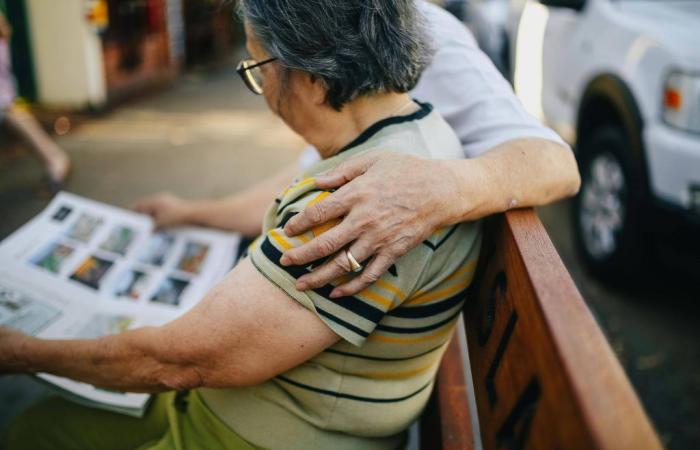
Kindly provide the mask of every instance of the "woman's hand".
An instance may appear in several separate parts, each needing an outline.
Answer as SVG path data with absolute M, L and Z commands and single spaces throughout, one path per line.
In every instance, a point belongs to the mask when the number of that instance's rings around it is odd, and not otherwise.
M 426 160 L 399 154 L 373 153 L 347 161 L 316 181 L 319 187 L 326 189 L 340 188 L 324 200 L 311 206 L 290 220 L 284 229 L 287 234 L 296 235 L 335 218 L 344 217 L 339 225 L 304 245 L 286 252 L 281 263 L 291 265 L 305 265 L 332 254 L 336 256 L 310 274 L 298 279 L 296 289 L 305 290 L 325 285 L 351 271 L 343 249 L 350 244 L 349 251 L 366 266 L 361 275 L 334 290 L 333 296 L 352 295 L 373 283 L 400 257 L 416 246 L 438 228 L 460 222 L 476 220 L 517 207 L 541 206 L 576 194 L 580 185 L 580 179 L 575 158 L 571 149 L 557 142 L 536 138 L 521 138 L 502 143 L 476 158 L 450 161 Z
M 347 161 L 325 175 L 317 178 L 317 185 L 323 189 L 340 188 L 323 201 L 310 206 L 289 221 L 284 230 L 291 237 L 336 218 L 343 217 L 342 223 L 304 245 L 285 252 L 281 263 L 288 265 L 305 265 L 332 254 L 338 255 L 297 281 L 297 289 L 302 290 L 320 287 L 349 272 L 348 261 L 342 249 L 347 247 L 354 257 L 365 265 L 363 272 L 351 281 L 336 288 L 332 293 L 333 297 L 355 294 L 378 280 L 396 260 L 418 245 L 438 228 L 457 221 L 467 206 L 468 199 L 461 196 L 459 177 L 449 168 L 454 161 L 427 160 L 403 154 L 386 152 L 368 154 Z
M 150 215 L 154 219 L 155 223 L 158 228 L 188 223 L 188 218 L 191 207 L 191 202 L 187 201 L 168 192 L 162 192 L 157 194 L 151 195 L 138 200 L 130 208 L 139 213 Z

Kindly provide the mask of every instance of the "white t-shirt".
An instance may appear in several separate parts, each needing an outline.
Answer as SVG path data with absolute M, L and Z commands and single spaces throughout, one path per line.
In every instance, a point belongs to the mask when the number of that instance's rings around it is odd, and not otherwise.
M 424 72 L 416 88 L 410 93 L 412 97 L 432 104 L 456 132 L 463 146 L 465 157 L 475 157 L 507 141 L 519 138 L 541 138 L 567 145 L 560 136 L 527 113 L 510 86 L 486 55 L 482 52 L 468 28 L 445 10 L 424 0 L 420 0 L 416 3 L 426 19 L 428 31 L 435 53 L 431 63 Z M 314 147 L 309 147 L 300 156 L 299 163 L 302 168 L 308 167 L 320 158 Z

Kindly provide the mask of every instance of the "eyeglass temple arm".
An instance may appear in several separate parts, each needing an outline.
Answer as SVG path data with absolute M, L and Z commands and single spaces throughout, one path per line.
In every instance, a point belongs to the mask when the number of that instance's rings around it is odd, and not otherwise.
M 277 60 L 277 59 L 278 58 L 274 57 L 261 62 L 260 62 L 248 67 L 243 68 L 246 70 L 248 70 L 253 69 Z

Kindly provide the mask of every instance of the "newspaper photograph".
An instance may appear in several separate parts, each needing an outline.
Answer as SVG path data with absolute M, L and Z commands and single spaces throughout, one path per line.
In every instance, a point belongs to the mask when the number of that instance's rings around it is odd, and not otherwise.
M 92 338 L 113 334 L 140 327 L 161 325 L 173 320 L 192 308 L 234 266 L 240 240 L 236 234 L 190 227 L 156 230 L 150 217 L 67 193 L 60 193 L 41 213 L 0 243 L 0 325 L 11 327 L 32 335 L 48 339 L 69 339 Z M 151 396 L 111 391 L 47 374 L 38 374 L 39 378 L 76 401 L 135 416 L 142 416 Z

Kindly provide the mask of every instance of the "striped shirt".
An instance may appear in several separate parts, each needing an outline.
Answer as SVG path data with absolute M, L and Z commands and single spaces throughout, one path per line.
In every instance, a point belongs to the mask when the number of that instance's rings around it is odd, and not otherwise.
M 258 386 L 224 390 L 200 390 L 206 403 L 240 435 L 254 444 L 269 448 L 331 448 L 335 449 L 394 448 L 403 444 L 406 429 L 420 414 L 429 397 L 439 362 L 453 331 L 474 273 L 480 246 L 480 228 L 477 222 L 456 225 L 439 230 L 395 263 L 379 281 L 356 295 L 337 299 L 329 298 L 334 285 L 347 281 L 347 276 L 319 289 L 302 292 L 295 290 L 294 281 L 310 271 L 311 267 L 283 267 L 279 261 L 283 251 L 301 245 L 334 225 L 326 225 L 292 238 L 283 233 L 284 224 L 308 205 L 322 201 L 331 193 L 317 189 L 314 177 L 353 156 L 378 149 L 388 149 L 433 158 L 462 158 L 462 148 L 453 131 L 429 105 L 422 104 L 417 113 L 382 120 L 368 129 L 337 155 L 318 163 L 297 179 L 272 205 L 265 218 L 262 237 L 250 246 L 249 253 L 255 267 L 269 280 L 317 316 L 340 337 L 341 341 L 305 363 Z

